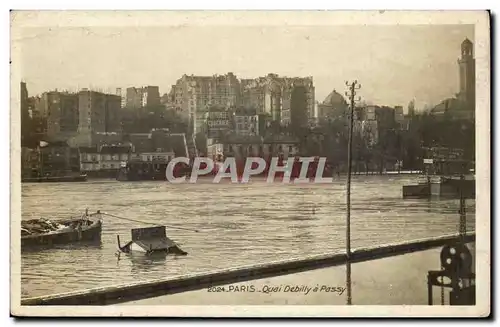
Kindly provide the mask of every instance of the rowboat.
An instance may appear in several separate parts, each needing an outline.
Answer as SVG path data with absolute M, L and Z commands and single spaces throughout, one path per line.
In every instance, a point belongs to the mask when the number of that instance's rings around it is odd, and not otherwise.
M 102 219 L 100 211 L 90 215 L 87 210 L 81 217 L 62 220 L 35 219 L 21 221 L 21 248 L 42 247 L 63 244 L 67 244 L 83 242 L 100 242 L 102 226 Z
M 154 227 L 140 228 L 132 229 L 131 232 L 132 240 L 121 247 L 119 234 L 117 237 L 119 251 L 125 253 L 133 254 L 154 255 L 158 254 L 165 255 L 169 254 L 182 255 L 187 255 L 187 252 L 183 251 L 175 242 L 166 236 L 166 226 L 156 226 Z

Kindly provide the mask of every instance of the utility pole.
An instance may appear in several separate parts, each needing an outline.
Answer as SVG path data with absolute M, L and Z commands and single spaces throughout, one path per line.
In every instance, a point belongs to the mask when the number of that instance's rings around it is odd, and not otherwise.
M 346 254 L 347 258 L 346 267 L 347 305 L 352 305 L 351 278 L 351 249 L 350 220 L 351 198 L 351 184 L 352 162 L 352 139 L 353 131 L 354 111 L 356 90 L 360 89 L 361 85 L 356 80 L 350 83 L 346 81 L 346 86 L 350 89 L 346 94 L 349 98 L 350 102 L 348 120 L 349 118 L 348 139 L 348 169 L 347 180 L 346 203 L 346 211 L 347 215 L 346 220 Z

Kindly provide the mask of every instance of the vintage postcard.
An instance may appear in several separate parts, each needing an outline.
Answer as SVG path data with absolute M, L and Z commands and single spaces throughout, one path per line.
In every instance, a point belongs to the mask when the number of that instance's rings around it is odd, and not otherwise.
M 11 18 L 11 314 L 17 316 L 312 317 L 356 316 L 361 317 L 487 317 L 490 313 L 490 23 L 488 11 L 178 11 L 13 11 Z

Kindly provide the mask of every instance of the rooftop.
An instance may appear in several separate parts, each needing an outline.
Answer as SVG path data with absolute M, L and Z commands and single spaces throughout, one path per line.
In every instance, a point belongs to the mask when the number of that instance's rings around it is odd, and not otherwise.
M 344 97 L 334 89 L 325 99 L 321 104 L 323 105 L 334 106 L 343 105 L 347 105 L 347 103 Z

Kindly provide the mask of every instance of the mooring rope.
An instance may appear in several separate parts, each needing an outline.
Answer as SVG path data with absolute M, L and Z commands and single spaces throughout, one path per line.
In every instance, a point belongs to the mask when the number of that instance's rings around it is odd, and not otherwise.
M 156 223 L 138 220 L 133 219 L 119 216 L 103 212 L 101 212 L 101 214 L 112 217 L 124 220 L 141 223 L 144 224 L 153 225 L 157 226 L 161 224 Z M 176 229 L 192 231 L 197 232 L 199 232 L 199 230 L 186 228 L 165 225 L 165 227 Z

